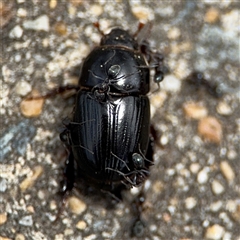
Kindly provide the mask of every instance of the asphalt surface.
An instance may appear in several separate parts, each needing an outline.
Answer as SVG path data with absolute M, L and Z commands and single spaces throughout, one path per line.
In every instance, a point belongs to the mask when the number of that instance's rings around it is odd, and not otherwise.
M 152 123 L 157 132 L 154 160 L 155 164 L 151 170 L 151 175 L 145 186 L 146 198 L 143 215 L 147 231 L 139 239 L 167 240 L 206 239 L 240 240 L 240 153 L 239 62 L 240 51 L 239 46 L 239 3 L 235 1 L 170 1 L 103 1 L 97 2 L 83 1 L 32 1 L 18 0 L 1 2 L 1 45 L 1 80 L 0 191 L 0 239 L 53 239 L 57 240 L 64 239 L 128 239 L 133 217 L 131 211 L 131 200 L 136 190 L 124 193 L 126 200 L 110 208 L 109 199 L 103 195 L 99 195 L 90 189 L 74 190 L 70 206 L 64 209 L 58 221 L 54 222 L 61 199 L 58 194 L 66 154 L 59 137 L 62 126 L 62 120 L 71 113 L 74 103 L 74 97 L 66 98 L 59 96 L 31 105 L 25 105 L 25 110 L 21 103 L 29 92 L 36 90 L 41 94 L 49 92 L 51 88 L 68 83 L 75 83 L 77 79 L 73 75 L 79 65 L 94 46 L 98 45 L 101 35 L 92 24 L 98 20 L 103 33 L 116 25 L 135 33 L 139 22 L 152 21 L 153 25 L 150 35 L 146 36 L 152 48 L 164 54 L 168 72 L 159 92 L 151 94 L 152 112 Z M 197 89 L 183 81 L 192 71 L 202 71 L 209 84 L 217 86 L 223 96 L 217 98 L 210 94 L 208 86 Z M 207 117 L 214 118 L 212 128 L 207 128 L 205 136 L 199 128 L 201 120 Z M 199 117 L 189 117 L 184 109 L 189 109 L 189 102 L 194 103 L 190 111 L 193 115 L 197 113 Z M 156 86 L 152 84 L 153 92 Z

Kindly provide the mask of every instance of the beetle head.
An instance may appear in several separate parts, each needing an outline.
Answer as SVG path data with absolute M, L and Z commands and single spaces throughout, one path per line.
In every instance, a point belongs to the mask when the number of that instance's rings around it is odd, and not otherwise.
M 104 35 L 101 41 L 100 45 L 112 45 L 116 46 L 116 45 L 120 46 L 124 46 L 133 49 L 137 49 L 138 45 L 135 39 L 126 31 L 122 29 L 118 28 L 114 28 L 109 34 Z

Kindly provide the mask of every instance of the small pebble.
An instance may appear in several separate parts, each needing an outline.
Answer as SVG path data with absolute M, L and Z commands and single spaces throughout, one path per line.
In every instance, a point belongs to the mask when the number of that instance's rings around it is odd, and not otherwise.
M 228 202 L 226 207 L 231 213 L 231 217 L 232 215 L 233 219 L 239 223 L 240 223 L 240 202 L 239 200 L 235 200 L 237 201 Z
M 219 11 L 215 8 L 210 8 L 206 13 L 204 17 L 204 21 L 208 23 L 214 23 L 218 21 L 219 19 Z
M 222 161 L 220 164 L 220 168 L 223 175 L 227 180 L 228 182 L 232 182 L 234 180 L 235 176 L 234 170 L 232 168 L 227 161 Z
M 212 182 L 212 190 L 215 195 L 219 195 L 223 193 L 225 189 L 224 188 L 223 186 L 219 181 L 215 180 Z
M 216 118 L 209 116 L 207 117 L 205 117 L 200 120 L 198 126 L 198 134 L 204 138 L 206 140 L 215 143 L 220 143 L 220 142 L 222 139 L 222 127 L 220 123 Z
M 52 9 L 56 8 L 58 1 L 56 0 L 50 0 L 49 3 L 49 7 Z
M 54 26 L 54 28 L 57 34 L 61 36 L 63 36 L 67 34 L 67 27 L 65 23 L 63 22 L 57 22 Z
M 186 209 L 192 209 L 196 206 L 197 202 L 195 198 L 191 197 L 187 197 L 189 198 L 185 199 L 185 205 Z
M 64 240 L 64 235 L 62 234 L 56 234 L 54 240 Z
M 56 202 L 57 201 L 52 200 L 51 202 L 50 200 L 50 209 L 53 210 L 57 209 L 57 205 L 58 206 Z
M 200 164 L 196 163 L 192 163 L 190 166 L 190 171 L 194 174 L 195 174 L 199 171 L 200 167 Z
M 205 236 L 206 239 L 216 240 L 221 239 L 225 231 L 223 227 L 217 224 L 213 225 L 207 228 Z
M 35 166 L 33 170 L 33 174 L 30 176 L 24 179 L 20 184 L 20 189 L 23 191 L 27 190 L 28 188 L 32 187 L 35 182 L 41 175 L 43 171 L 43 170 L 42 166 Z
M 11 239 L 6 237 L 0 236 L 0 240 L 13 240 Z
M 159 91 L 155 94 L 153 94 L 150 96 L 151 108 L 151 116 L 153 117 L 157 110 L 162 106 L 163 106 L 164 103 L 167 98 L 167 93 L 164 91 Z
M 208 112 L 207 108 L 202 105 L 201 103 L 193 102 L 186 102 L 188 103 L 184 103 L 183 108 L 184 112 L 186 116 L 186 117 L 196 119 L 200 119 L 207 116 Z
M 154 16 L 152 10 L 152 9 L 146 7 L 140 6 L 134 6 L 132 9 L 133 15 L 139 20 L 141 20 L 145 21 L 152 20 Z
M 93 15 L 97 17 L 101 15 L 103 13 L 103 9 L 101 5 L 96 4 L 92 4 L 88 12 Z
M 0 225 L 3 225 L 7 220 L 7 214 L 5 213 L 0 213 Z
M 33 220 L 31 215 L 29 216 L 22 217 L 19 221 L 19 224 L 25 226 L 32 226 L 33 224 Z
M 27 211 L 30 213 L 34 213 L 35 212 L 34 207 L 30 205 L 31 206 L 27 206 Z
M 17 16 L 20 17 L 26 17 L 27 15 L 27 10 L 23 8 L 19 8 L 17 12 Z
M 169 140 L 168 135 L 164 134 L 163 134 L 160 139 L 161 146 L 162 144 L 163 146 L 168 144 Z
M 233 200 L 228 200 L 226 204 L 226 210 L 230 212 L 235 212 L 237 209 L 237 202 Z
M 25 99 L 21 102 L 20 107 L 22 114 L 26 117 L 36 117 L 40 115 L 41 114 L 44 102 L 44 99 L 42 98 L 38 98 L 40 99 L 35 99 L 29 100 Z M 37 91 L 33 90 L 31 95 L 34 97 L 35 96 L 39 96 Z
M 26 96 L 27 94 L 31 92 L 32 88 L 30 84 L 28 82 L 24 81 L 19 81 L 16 85 L 15 91 L 18 95 L 22 96 Z
M 14 39 L 14 38 L 18 39 L 22 37 L 23 31 L 23 29 L 18 25 L 17 25 L 10 31 L 9 36 L 9 37 Z
M 73 235 L 74 232 L 73 229 L 68 228 L 64 230 L 64 235 L 66 236 Z
M 87 236 L 83 239 L 86 240 L 93 240 L 97 238 L 96 234 L 91 234 Z
M 86 222 L 81 220 L 82 221 L 80 221 L 76 224 L 76 228 L 80 230 L 84 230 L 87 226 Z
M 181 82 L 176 76 L 172 75 L 168 75 L 166 76 L 165 76 L 164 80 L 161 84 L 161 89 L 167 91 L 167 92 L 171 92 L 175 93 L 179 91 L 180 91 L 181 86 Z
M 222 115 L 227 115 L 225 116 L 232 114 L 233 111 L 232 110 L 230 106 L 225 102 L 221 101 L 222 102 L 219 102 L 216 109 L 219 114 Z
M 24 235 L 19 233 L 19 234 L 16 235 L 14 239 L 15 240 L 25 240 L 25 236 Z
M 210 208 L 211 211 L 214 212 L 218 212 L 221 208 L 223 204 L 222 201 L 219 201 L 211 203 Z
M 156 193 L 161 193 L 164 188 L 164 186 L 163 182 L 159 181 L 158 181 L 154 183 L 152 188 L 155 194 Z
M 203 169 L 198 173 L 197 178 L 198 183 L 203 184 L 207 182 L 208 180 L 208 169 L 205 168 Z
M 23 26 L 25 29 L 29 29 L 37 31 L 42 31 L 40 30 L 48 32 L 50 29 L 49 23 L 49 19 L 47 15 L 43 15 L 41 16 L 36 19 L 32 21 L 27 21 L 23 22 Z
M 172 27 L 167 33 L 168 38 L 172 40 L 174 40 L 178 38 L 179 38 L 179 37 L 181 34 L 180 29 L 176 27 Z
M 0 180 L 0 192 L 5 192 L 7 189 L 7 180 L 3 178 L 1 179 Z M 2 144 L 2 139 L 0 139 L 0 143 Z M 2 171 L 1 174 L 3 173 Z M 0 158 L 1 160 L 1 156 Z
M 68 205 L 71 211 L 76 214 L 79 215 L 83 213 L 86 209 L 87 207 L 85 203 L 81 200 L 78 198 L 74 197 L 70 197 L 68 201 Z

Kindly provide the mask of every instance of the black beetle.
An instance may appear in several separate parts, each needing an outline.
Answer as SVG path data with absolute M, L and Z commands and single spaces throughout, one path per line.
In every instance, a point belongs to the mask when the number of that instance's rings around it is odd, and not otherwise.
M 139 186 L 145 181 L 149 174 L 149 168 L 152 164 L 152 148 L 149 140 L 150 132 L 150 109 L 149 100 L 146 95 L 149 91 L 150 67 L 156 68 L 155 81 L 160 82 L 163 78 L 163 70 L 162 58 L 160 54 L 146 51 L 146 43 L 145 41 L 140 44 L 126 31 L 119 28 L 115 28 L 109 34 L 104 35 L 99 46 L 94 48 L 82 64 L 79 80 L 79 90 L 76 97 L 76 101 L 72 118 L 69 122 L 65 124 L 66 129 L 61 133 L 60 137 L 66 146 L 69 152 L 69 157 L 67 161 L 67 167 L 77 169 L 77 175 L 82 176 L 99 185 L 105 190 L 114 191 L 115 187 L 119 185 L 124 185 L 128 187 Z M 71 169 L 70 177 L 66 174 L 65 192 L 73 187 L 73 169 Z M 153 63 L 147 62 L 146 57 L 153 60 Z M 141 51 L 143 45 L 145 52 Z M 67 168 L 66 173 L 70 172 Z M 162 76 L 160 80 L 158 76 Z
M 103 35 L 100 46 L 94 48 L 87 57 L 82 64 L 80 73 L 78 90 L 72 118 L 64 123 L 65 129 L 60 135 L 61 140 L 63 141 L 69 153 L 66 163 L 62 192 L 66 195 L 72 189 L 76 178 L 84 178 L 90 183 L 118 198 L 121 198 L 119 191 L 124 188 L 138 187 L 146 180 L 149 175 L 149 167 L 153 165 L 152 152 L 152 143 L 150 140 L 150 106 L 148 97 L 150 77 L 150 68 L 155 69 L 154 81 L 159 85 L 159 82 L 163 80 L 163 59 L 162 55 L 151 51 L 146 41 L 138 38 L 139 33 L 145 28 L 150 26 L 148 25 L 142 28 L 141 25 L 136 36 L 132 36 L 126 31 L 119 28 L 114 28 L 108 35 Z M 58 89 L 62 91 L 65 89 Z

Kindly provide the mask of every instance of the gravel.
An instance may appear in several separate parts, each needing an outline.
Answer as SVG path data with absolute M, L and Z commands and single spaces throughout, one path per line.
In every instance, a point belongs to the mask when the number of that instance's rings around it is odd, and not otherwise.
M 120 26 L 132 32 L 136 32 L 139 21 L 146 22 L 152 19 L 153 25 L 151 35 L 147 37 L 152 47 L 164 54 L 168 72 L 161 91 L 153 92 L 158 87 L 153 84 L 150 96 L 152 123 L 157 132 L 157 138 L 154 157 L 155 163 L 151 170 L 151 175 L 146 185 L 146 200 L 144 207 L 143 219 L 148 229 L 141 239 L 150 240 L 173 239 L 240 240 L 240 160 L 239 146 L 240 138 L 239 29 L 239 7 L 236 1 L 132 1 L 100 1 L 96 2 L 75 0 L 63 1 L 38 1 L 12 0 L 0 2 L 2 47 L 1 60 L 1 82 L 0 97 L 1 109 L 0 160 L 0 239 L 22 240 L 27 239 L 81 240 L 92 239 L 129 239 L 129 231 L 133 220 L 130 206 L 135 190 L 124 193 L 124 200 L 111 208 L 108 198 L 80 186 L 80 191 L 74 190 L 72 194 L 70 204 L 64 208 L 58 220 L 54 222 L 58 214 L 61 200 L 58 194 L 66 154 L 63 146 L 59 139 L 63 119 L 71 113 L 74 102 L 74 97 L 64 98 L 58 96 L 30 106 L 25 104 L 27 94 L 34 92 L 45 94 L 55 87 L 67 83 L 76 83 L 77 79 L 73 74 L 89 51 L 100 42 L 101 35 L 92 23 L 99 21 L 102 32 L 107 32 L 112 26 Z M 218 85 L 223 95 L 220 99 L 210 95 L 206 88 L 197 90 L 193 87 L 186 84 L 184 80 L 192 71 L 203 71 L 206 79 L 210 82 Z M 23 105 L 28 114 L 24 114 Z M 200 122 L 203 133 L 199 129 Z M 203 119 L 207 125 L 202 125 Z

